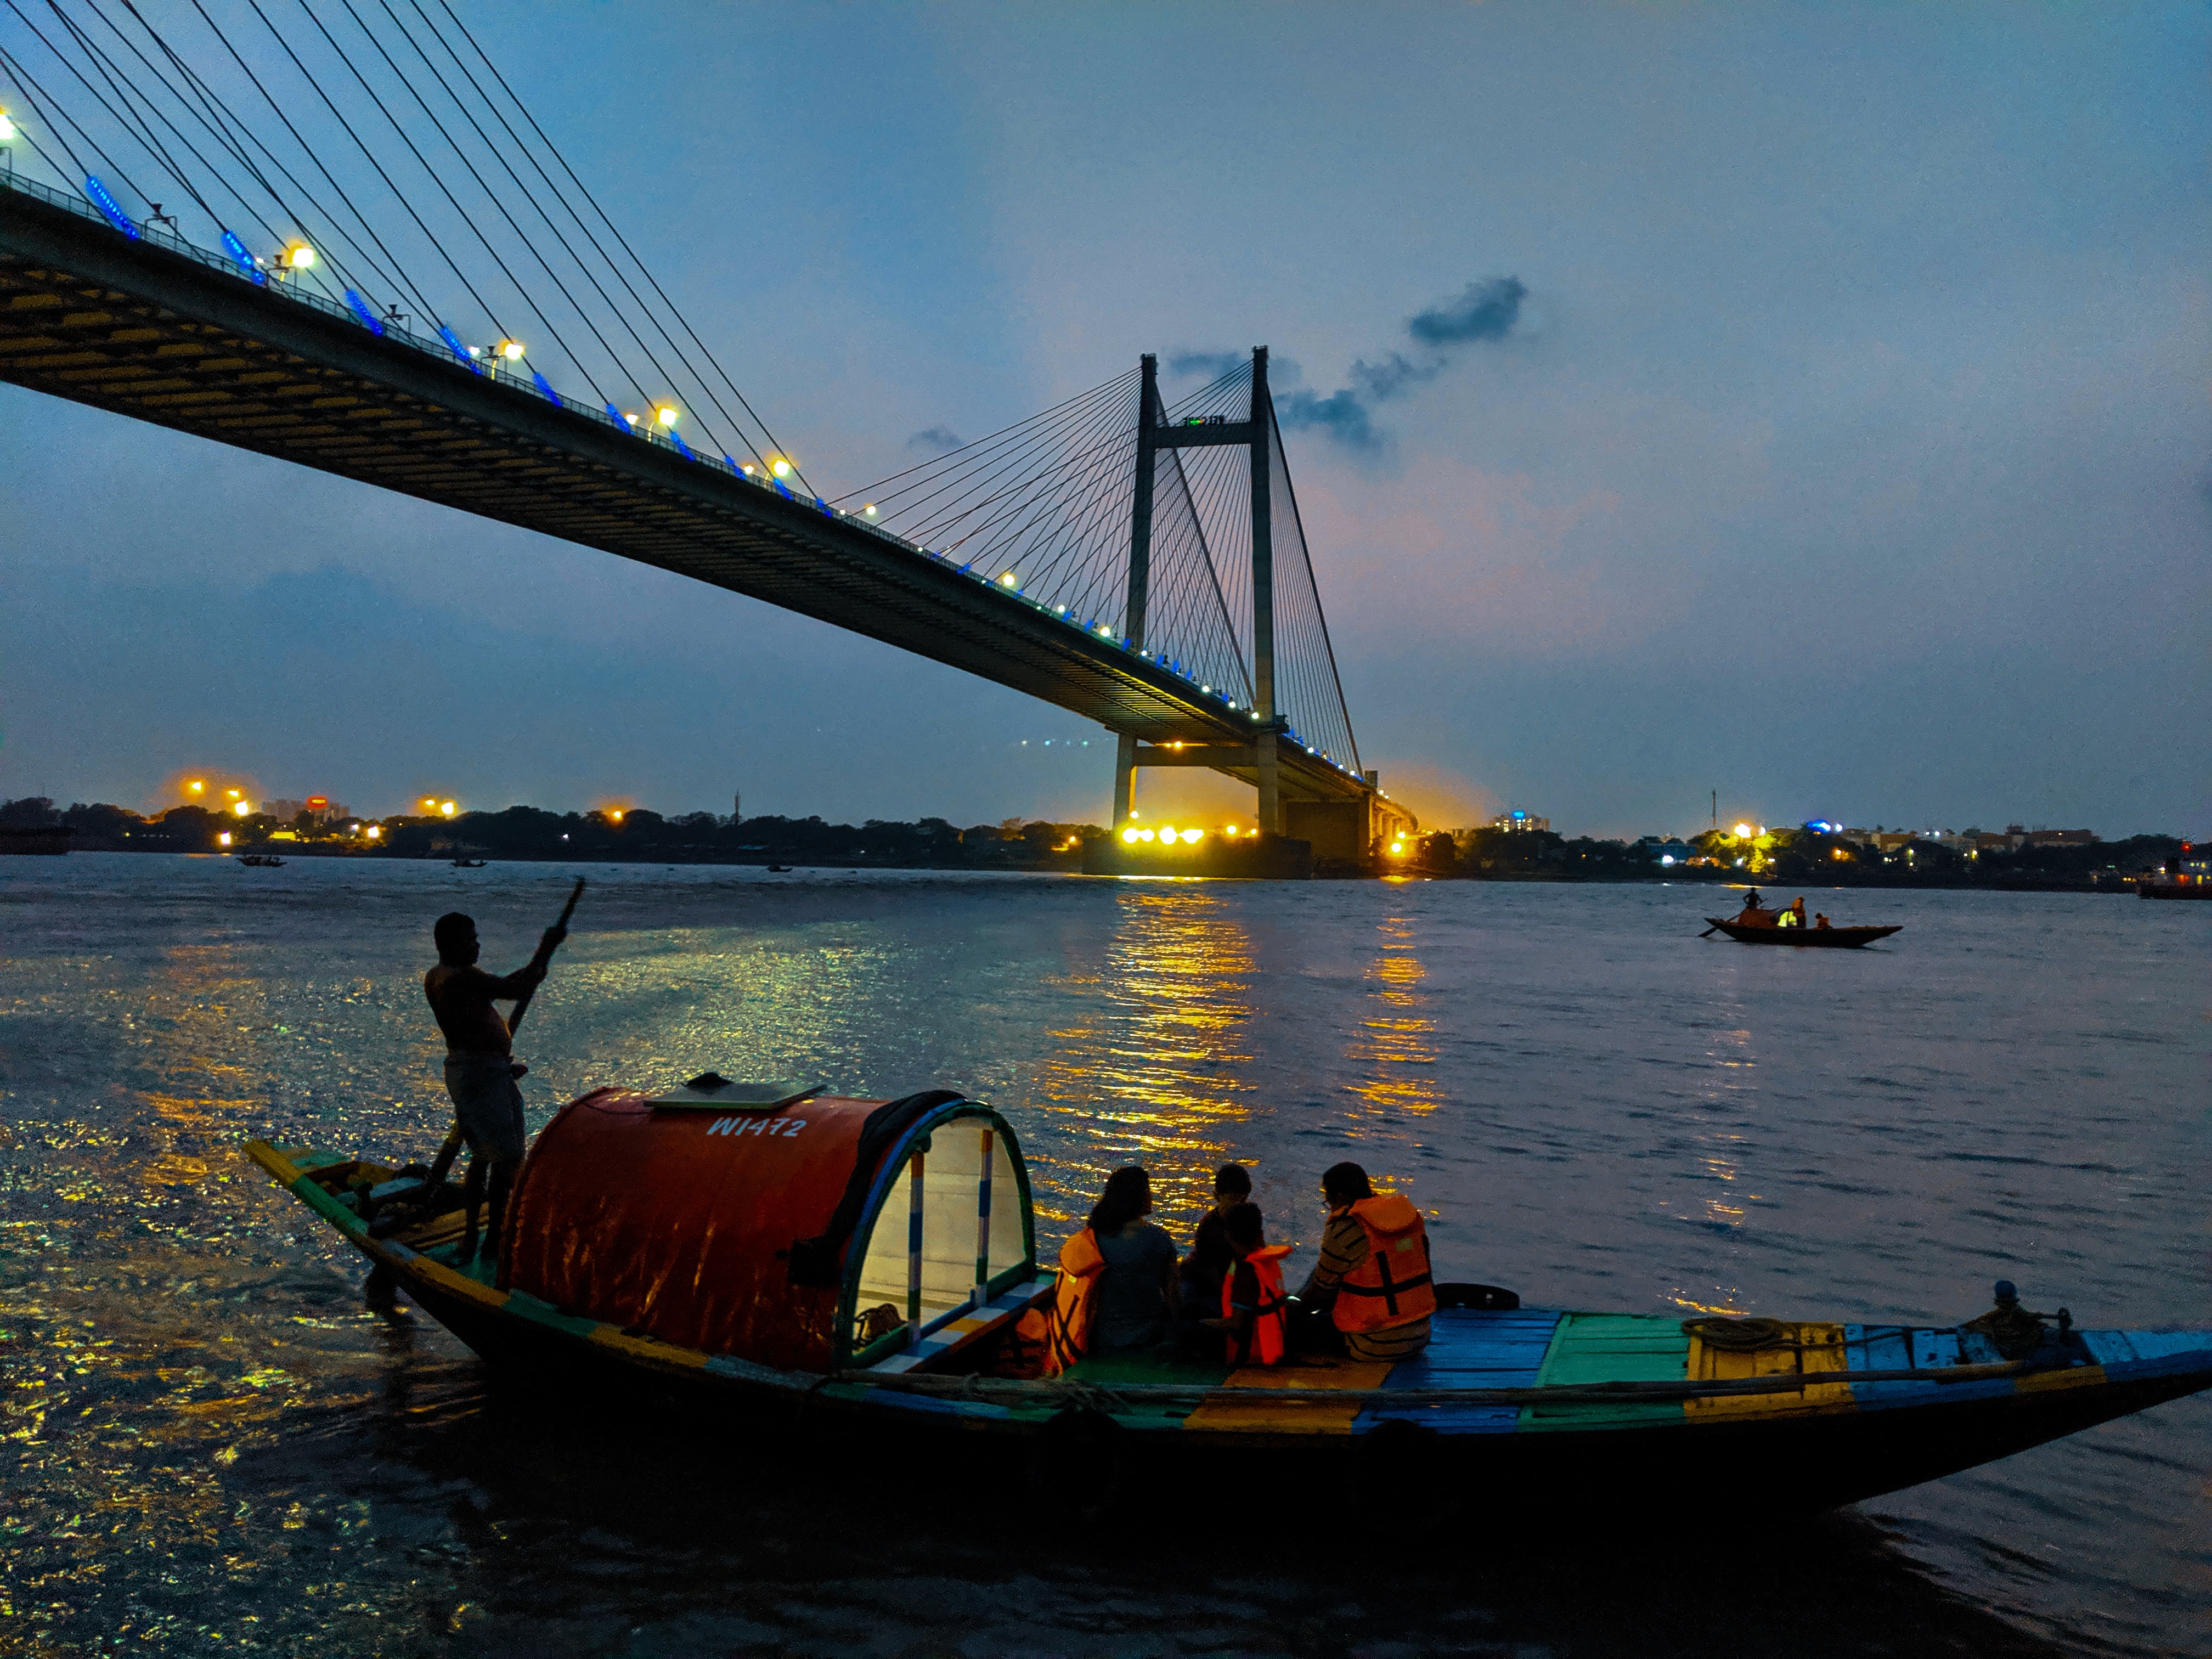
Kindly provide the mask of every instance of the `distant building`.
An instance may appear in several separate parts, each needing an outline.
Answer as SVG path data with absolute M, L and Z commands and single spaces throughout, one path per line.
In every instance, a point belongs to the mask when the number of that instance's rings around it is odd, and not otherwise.
M 2033 848 L 2084 846 L 2094 844 L 2098 838 L 2093 831 L 2085 829 L 2070 830 L 2040 830 L 2029 832 L 2026 839 L 2026 845 Z
M 1647 835 L 1638 842 L 1638 848 L 1647 853 L 1655 862 L 1665 868 L 1686 865 L 1696 856 L 1695 850 L 1685 842 L 1678 838 Z
M 1493 817 L 1489 824 L 1492 829 L 1512 831 L 1534 831 L 1549 832 L 1551 826 L 1548 818 L 1533 816 L 1522 809 L 1514 808 Z
M 303 799 L 276 799 L 261 803 L 258 811 L 282 823 L 289 823 L 304 812 L 319 823 L 349 816 L 349 810 L 343 804 L 333 801 L 325 797 L 316 796 Z

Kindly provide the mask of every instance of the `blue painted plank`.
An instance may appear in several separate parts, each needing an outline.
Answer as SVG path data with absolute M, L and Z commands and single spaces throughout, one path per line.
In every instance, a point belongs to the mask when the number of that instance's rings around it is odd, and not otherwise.
M 1432 1320 L 1431 1346 L 1421 1355 L 1396 1364 L 1382 1384 L 1385 1390 L 1430 1388 L 1498 1388 L 1534 1386 L 1560 1316 L 1557 1311 L 1526 1310 L 1499 1313 L 1452 1310 L 1440 1311 Z M 1512 1432 L 1518 1423 L 1517 1407 L 1430 1406 L 1370 1407 L 1353 1421 L 1352 1433 L 1361 1433 L 1389 1418 L 1401 1418 L 1450 1434 Z

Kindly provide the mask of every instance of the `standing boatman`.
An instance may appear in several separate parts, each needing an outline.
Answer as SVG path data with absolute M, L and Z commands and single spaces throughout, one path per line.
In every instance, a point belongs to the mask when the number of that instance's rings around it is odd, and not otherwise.
M 496 1001 L 526 1001 L 546 975 L 550 957 L 566 935 L 562 923 L 546 930 L 534 955 L 522 969 L 502 979 L 476 966 L 482 950 L 472 917 L 457 911 L 440 917 L 433 930 L 440 962 L 424 975 L 424 991 L 448 1046 L 443 1074 L 461 1133 L 473 1155 L 466 1180 L 467 1224 L 459 1260 L 465 1267 L 478 1254 L 477 1204 L 489 1185 L 489 1239 L 495 1258 L 505 1202 L 525 1151 L 523 1107 L 517 1080 L 528 1068 L 513 1060 L 511 1024 L 492 1006 Z

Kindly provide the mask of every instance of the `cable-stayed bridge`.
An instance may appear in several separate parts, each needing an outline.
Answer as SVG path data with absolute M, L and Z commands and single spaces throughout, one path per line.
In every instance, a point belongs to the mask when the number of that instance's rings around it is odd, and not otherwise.
M 864 490 L 818 495 L 444 0 L 353 0 L 276 19 L 277 0 L 246 0 L 260 33 L 247 40 L 195 3 L 203 38 L 177 41 L 125 3 L 0 3 L 0 379 L 598 548 L 818 617 L 1046 700 L 1116 732 L 1115 823 L 1128 818 L 1139 768 L 1205 765 L 1252 784 L 1261 827 L 1310 841 L 1321 856 L 1362 857 L 1380 834 L 1412 822 L 1361 769 L 1267 386 L 1264 349 L 1173 405 L 1164 401 L 1151 358 L 1121 378 Z

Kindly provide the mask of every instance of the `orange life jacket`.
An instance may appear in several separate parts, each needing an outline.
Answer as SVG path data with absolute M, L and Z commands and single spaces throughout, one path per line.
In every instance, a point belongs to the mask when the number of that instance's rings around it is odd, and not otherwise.
M 1258 1302 L 1253 1311 L 1254 1322 L 1245 1362 L 1271 1366 L 1280 1363 L 1286 1350 L 1285 1328 L 1286 1300 L 1280 1262 L 1291 1252 L 1288 1245 L 1269 1245 L 1250 1251 L 1243 1261 L 1253 1269 L 1258 1285 Z M 1232 1297 L 1237 1269 L 1233 1264 L 1222 1285 L 1222 1318 L 1233 1322 L 1237 1312 Z M 1233 1358 L 1234 1335 L 1231 1339 Z
M 1086 1226 L 1065 1242 L 1059 1256 L 1059 1273 L 1048 1324 L 1043 1371 L 1048 1376 L 1064 1370 L 1086 1353 L 1098 1285 L 1107 1264 L 1091 1231 Z
M 1368 1255 L 1340 1284 L 1333 1310 L 1333 1323 L 1341 1332 L 1360 1333 L 1410 1323 L 1430 1316 L 1436 1307 L 1428 1246 L 1421 1216 L 1409 1200 L 1398 1194 L 1382 1194 L 1357 1202 L 1332 1214 L 1349 1213 L 1359 1224 L 1369 1244 Z

